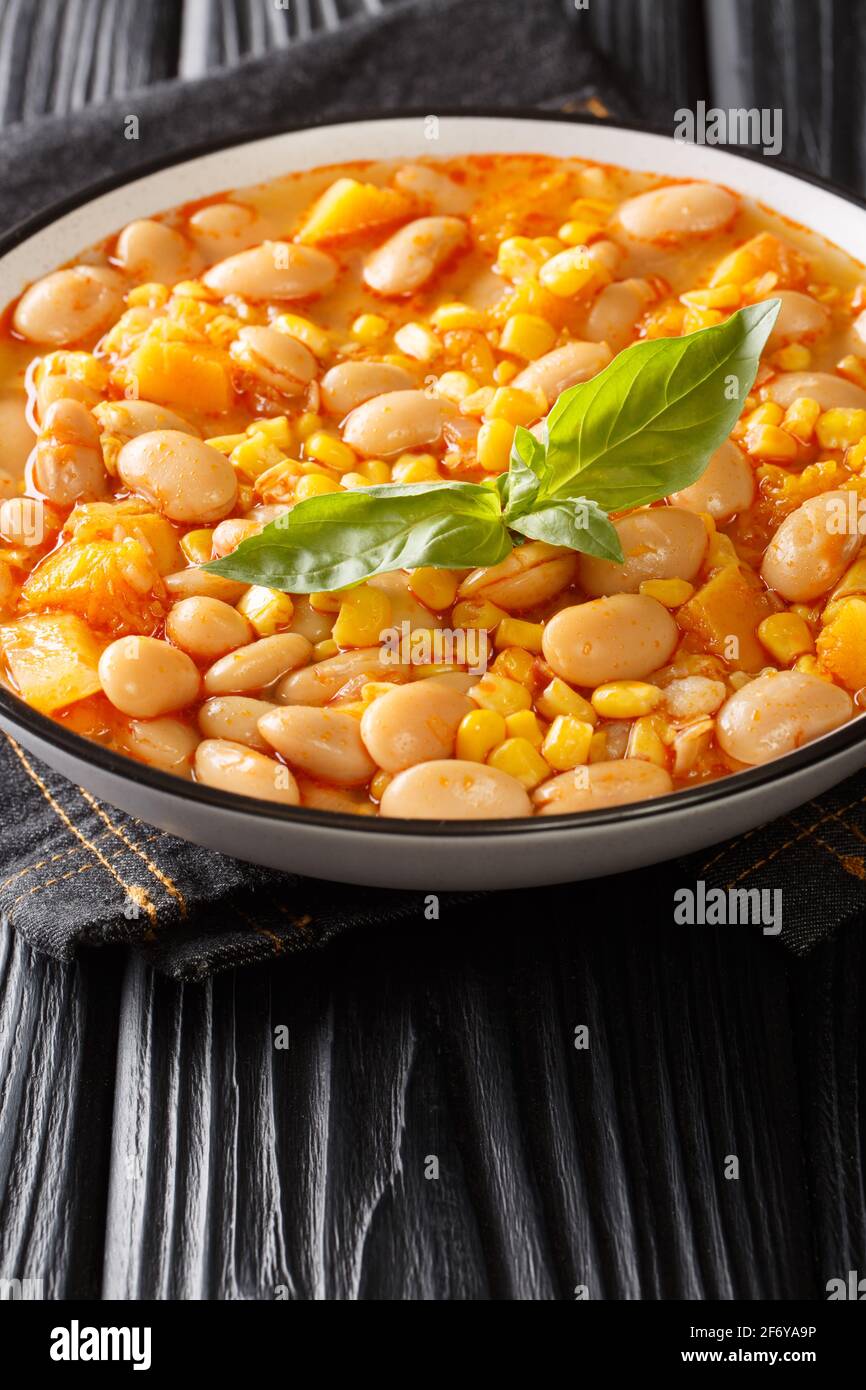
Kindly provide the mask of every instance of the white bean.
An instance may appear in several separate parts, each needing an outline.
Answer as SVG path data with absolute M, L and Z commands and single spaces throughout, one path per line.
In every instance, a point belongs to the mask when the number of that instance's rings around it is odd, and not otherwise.
M 129 489 L 147 498 L 172 520 L 205 524 L 217 521 L 233 509 L 237 499 L 237 477 L 229 460 L 214 448 L 188 434 L 173 430 L 156 430 L 139 435 L 123 445 L 118 456 L 117 465 L 120 478 Z
M 667 610 L 655 599 L 638 594 L 618 594 L 560 610 L 546 625 L 542 638 L 543 655 L 556 674 L 572 684 L 593 688 L 608 681 L 624 679 L 641 679 L 666 664 L 676 647 L 679 634 L 676 624 Z
M 585 592 L 592 597 L 621 593 L 636 593 L 645 580 L 675 578 L 691 581 L 699 571 L 708 547 L 708 533 L 700 517 L 689 511 L 671 506 L 637 511 L 614 522 L 625 558 L 622 564 L 581 554 L 578 563 L 578 580 Z
M 145 433 L 168 430 L 200 437 L 200 431 L 182 416 L 163 406 L 141 399 L 137 400 L 107 401 L 96 405 L 92 412 L 105 432 L 124 442 Z
M 250 206 L 231 202 L 208 204 L 197 210 L 189 219 L 189 231 L 195 238 L 196 244 L 209 261 L 224 258 L 231 253 L 238 252 L 261 242 L 266 230 L 262 216 Z
M 145 636 L 125 636 L 111 643 L 101 655 L 98 670 L 103 690 L 110 702 L 124 713 L 135 718 L 150 718 L 183 708 L 193 702 L 198 695 L 200 686 L 199 672 L 187 654 L 163 641 Z
M 434 443 L 439 440 L 442 430 L 442 409 L 438 398 L 428 396 L 421 390 L 402 390 L 389 392 L 373 397 L 351 411 L 343 425 L 343 440 L 365 457 L 384 457 Z
M 171 286 L 181 280 L 192 278 L 201 268 L 201 258 L 195 249 L 179 231 L 165 224 L 151 219 L 139 219 L 128 224 L 118 236 L 115 251 L 115 258 L 125 272 L 138 282 L 155 282 Z
M 207 738 L 221 739 L 251 747 L 259 751 L 268 752 L 269 746 L 258 732 L 258 719 L 277 707 L 268 701 L 240 695 L 214 696 L 204 702 L 198 713 L 198 723 L 203 735 Z
M 62 399 L 54 402 L 46 412 L 37 443 L 27 470 L 28 483 L 31 489 L 60 507 L 67 508 L 80 501 L 93 501 L 104 497 L 108 490 L 108 479 L 99 442 L 99 432 L 93 417 L 85 406 L 77 400 Z
M 166 621 L 166 634 L 175 645 L 188 653 L 194 660 L 211 662 L 237 648 L 249 644 L 253 638 L 253 630 L 246 618 L 234 607 L 218 599 L 199 596 L 184 599 L 172 607 Z
M 518 780 L 495 768 L 478 763 L 455 759 L 422 762 L 397 774 L 385 789 L 380 802 L 380 815 L 384 817 L 439 820 L 468 820 L 522 817 L 531 815 L 532 807 L 526 791 Z
M 363 270 L 363 280 L 368 287 L 385 296 L 400 296 L 414 293 L 432 277 L 468 239 L 468 228 L 465 222 L 456 217 L 429 217 L 415 220 L 402 227 L 368 257 Z
M 857 529 L 851 530 L 848 521 L 851 496 L 847 490 L 836 490 L 808 499 L 780 524 L 765 551 L 760 573 L 765 583 L 789 602 L 808 602 L 825 593 L 842 575 L 859 548 L 862 538 Z
M 327 703 L 352 679 L 366 674 L 372 680 L 402 681 L 408 679 L 410 672 L 407 665 L 392 664 L 389 660 L 390 653 L 380 646 L 351 650 L 319 661 L 301 670 L 294 671 L 279 683 L 273 697 L 281 704 L 321 706 Z
M 200 740 L 196 731 L 187 724 L 171 718 L 165 717 L 145 720 L 132 719 L 123 739 L 126 751 L 149 765 L 187 777 L 191 776 L 191 759 Z
M 368 361 L 351 361 L 341 363 L 329 369 L 321 379 L 322 403 L 329 414 L 341 419 L 358 406 L 374 397 L 397 391 L 412 389 L 415 385 L 415 380 L 409 372 L 396 364 Z
M 176 600 L 197 596 L 204 596 L 222 600 L 227 603 L 236 604 L 248 587 L 242 583 L 207 571 L 198 566 L 191 566 L 184 570 L 165 576 L 164 582 L 170 595 Z
M 674 789 L 669 772 L 655 764 L 637 758 L 600 762 L 576 768 L 541 784 L 532 795 L 541 816 L 547 816 L 602 809 L 631 803 L 667 794 Z
M 337 275 L 337 264 L 332 257 L 319 250 L 293 243 L 266 241 L 260 245 L 237 253 L 211 267 L 202 277 L 206 285 L 220 296 L 235 295 L 251 300 L 277 301 L 302 299 L 322 293 L 331 287 Z
M 274 328 L 259 326 L 248 326 L 241 329 L 230 347 L 230 355 L 236 363 L 260 381 L 286 395 L 300 395 L 317 373 L 317 362 L 312 353 L 298 340 Z
M 453 751 L 458 726 L 463 717 L 474 708 L 473 702 L 463 693 L 433 679 L 397 687 L 374 700 L 362 715 L 360 732 L 365 746 L 377 764 L 387 772 L 397 772 L 418 763 L 448 757 Z
M 300 793 L 293 774 L 282 764 L 243 745 L 220 739 L 206 739 L 198 745 L 195 758 L 195 779 L 204 784 L 224 792 L 295 806 L 300 803 Z
M 286 673 L 308 661 L 312 650 L 311 645 L 304 637 L 293 633 L 279 633 L 258 640 L 239 648 L 218 660 L 205 674 L 204 687 L 208 695 L 243 693 L 266 688 Z
M 116 273 L 99 267 L 77 266 L 53 272 L 31 285 L 20 298 L 13 315 L 13 328 L 31 342 L 65 346 L 89 340 L 104 331 L 122 312 L 122 281 Z
M 669 500 L 676 506 L 696 513 L 707 512 L 716 522 L 726 522 L 751 507 L 755 494 L 755 477 L 753 468 L 740 448 L 731 440 L 727 440 L 713 454 L 703 474 L 691 486 L 671 494 Z
M 836 728 L 852 717 L 854 706 L 847 692 L 819 677 L 804 672 L 790 671 L 771 671 L 759 676 L 729 698 L 717 715 L 716 734 L 719 745 L 732 758 L 749 765 L 761 764 L 791 751 Z
M 766 345 L 766 351 L 770 352 L 793 341 L 809 341 L 827 329 L 830 323 L 830 313 L 827 307 L 807 294 L 791 290 L 774 291 L 771 297 L 780 300 L 780 308 L 771 334 Z
M 569 387 L 592 378 L 610 362 L 612 353 L 606 343 L 572 341 L 562 346 L 555 348 L 526 367 L 514 378 L 511 384 L 515 388 L 532 392 L 538 388 L 546 395 L 549 407 L 553 405 L 558 395 Z
M 577 570 L 577 555 L 538 541 L 531 541 L 516 547 L 508 557 L 497 565 L 475 570 L 462 581 L 458 593 L 461 598 L 484 599 L 509 611 L 520 611 L 546 603 L 563 590 L 575 578 Z
M 393 180 L 395 186 L 425 204 L 436 214 L 457 215 L 464 213 L 473 201 L 471 192 L 443 173 L 423 165 L 406 165 L 398 169 Z
M 369 781 L 376 771 L 376 765 L 365 748 L 361 736 L 359 720 L 355 715 L 340 710 L 309 706 L 294 705 L 280 708 L 262 716 L 258 724 L 260 734 L 290 763 L 310 775 L 327 783 L 344 786 L 360 785 Z
M 765 392 L 768 398 L 784 408 L 788 407 L 796 398 L 805 397 L 816 400 L 823 410 L 839 407 L 866 408 L 866 391 L 835 373 L 803 371 L 782 373 L 775 377 L 766 385 Z
M 612 283 L 604 287 L 596 297 L 586 317 L 584 331 L 586 339 L 598 343 L 605 342 L 613 352 L 618 352 L 628 344 L 635 335 L 636 325 L 654 296 L 653 289 L 645 279 L 633 278 Z
M 723 188 L 711 184 L 698 182 L 674 184 L 630 198 L 619 207 L 617 216 L 620 225 L 629 236 L 637 240 L 665 244 L 719 232 L 732 221 L 738 210 L 738 200 Z

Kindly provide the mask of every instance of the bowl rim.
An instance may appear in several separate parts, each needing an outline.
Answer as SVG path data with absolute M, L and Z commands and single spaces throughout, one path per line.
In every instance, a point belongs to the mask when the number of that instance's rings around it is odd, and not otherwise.
M 31 707 L 15 694 L 0 685 L 0 718 L 65 754 L 124 780 L 137 782 L 182 804 L 192 800 L 210 808 L 292 825 L 369 834 L 415 837 L 469 838 L 601 829 L 614 825 L 638 824 L 649 818 L 659 821 L 767 787 L 866 742 L 866 726 L 857 715 L 838 729 L 775 760 L 715 780 L 642 801 L 599 810 L 530 817 L 457 821 L 387 818 L 292 806 L 225 792 L 183 779 L 84 738 Z M 125 171 L 106 177 L 20 221 L 0 235 L 0 258 L 67 214 L 116 189 L 190 160 L 287 134 L 365 122 L 415 120 L 429 113 L 422 107 L 402 107 L 387 111 L 362 109 L 344 115 L 294 122 L 269 122 L 251 127 L 245 135 L 227 141 L 219 137 L 185 146 Z M 439 108 L 436 115 L 449 119 L 517 120 L 605 127 L 673 140 L 672 132 L 647 122 L 525 107 L 453 106 Z M 866 212 L 866 200 L 832 180 L 799 169 L 774 157 L 773 168 L 792 178 L 830 192 Z M 759 151 L 725 145 L 724 153 L 754 163 L 765 162 Z

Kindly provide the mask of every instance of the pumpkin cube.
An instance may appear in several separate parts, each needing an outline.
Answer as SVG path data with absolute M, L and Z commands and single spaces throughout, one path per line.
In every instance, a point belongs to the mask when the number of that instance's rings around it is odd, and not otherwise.
M 30 610 L 59 609 L 77 613 L 93 627 L 117 634 L 153 634 L 164 617 L 164 587 L 151 555 L 138 540 L 127 538 L 120 541 L 96 540 L 86 542 L 70 541 L 49 555 L 31 574 L 22 588 L 21 600 Z
M 135 381 L 140 398 L 161 404 L 207 415 L 226 412 L 232 402 L 232 385 L 226 353 L 211 346 L 174 341 L 163 341 L 153 338 L 144 342 L 132 353 L 123 371 L 124 379 Z
M 96 502 L 77 505 L 68 518 L 64 530 L 66 535 L 77 541 L 108 540 L 118 541 L 129 538 L 139 541 L 150 555 L 156 569 L 161 576 L 184 568 L 186 561 L 175 529 L 166 518 L 152 511 L 146 502 L 133 498 L 117 502 Z
M 0 628 L 0 644 L 8 669 L 23 699 L 42 713 L 49 714 L 93 695 L 101 689 L 98 671 L 98 662 L 104 646 L 79 616 L 66 613 L 46 613 L 27 616 Z
M 677 612 L 677 622 L 681 628 L 696 635 L 709 650 L 726 661 L 734 669 L 755 673 L 767 665 L 767 654 L 757 636 L 757 626 L 775 610 L 758 578 L 738 565 L 731 564 L 719 569 Z
M 840 602 L 831 621 L 824 626 L 816 641 L 817 654 L 823 666 L 850 691 L 854 692 L 866 686 L 866 599 L 859 597 L 849 597 Z
M 344 177 L 337 180 L 322 194 L 309 210 L 297 234 L 297 240 L 306 244 L 317 244 L 357 234 L 410 216 L 414 210 L 414 201 L 400 191 Z

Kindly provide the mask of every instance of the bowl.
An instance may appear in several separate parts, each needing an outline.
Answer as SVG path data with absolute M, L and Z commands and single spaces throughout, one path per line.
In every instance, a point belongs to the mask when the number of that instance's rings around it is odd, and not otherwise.
M 577 880 L 625 871 L 694 851 L 756 827 L 825 791 L 866 764 L 866 725 L 861 718 L 767 765 L 646 802 L 602 811 L 532 819 L 461 822 L 399 821 L 295 808 L 221 793 L 137 763 L 70 732 L 0 688 L 0 727 L 50 766 L 117 807 L 168 832 L 217 851 L 270 867 L 361 885 L 429 890 L 513 888 Z M 543 113 L 492 114 L 462 111 L 440 115 L 435 143 L 422 113 L 347 120 L 323 126 L 267 134 L 163 164 L 130 181 L 121 177 L 8 233 L 0 242 L 0 305 L 9 302 L 29 283 L 130 221 L 229 188 L 268 180 L 285 173 L 335 162 L 475 153 L 530 153 L 582 157 L 643 171 L 717 182 L 757 199 L 824 236 L 856 258 L 864 246 L 864 204 L 852 196 L 765 159 L 685 142 L 634 126 Z

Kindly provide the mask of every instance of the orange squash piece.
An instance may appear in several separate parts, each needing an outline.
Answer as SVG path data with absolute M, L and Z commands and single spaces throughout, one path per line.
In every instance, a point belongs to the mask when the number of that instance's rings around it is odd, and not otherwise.
M 345 177 L 337 180 L 322 194 L 309 210 L 297 234 L 297 240 L 305 244 L 314 245 L 339 239 L 408 218 L 415 210 L 414 200 L 402 192 Z
M 850 597 L 841 602 L 831 621 L 825 625 L 816 640 L 816 650 L 822 665 L 850 691 L 854 692 L 866 686 L 866 599 L 859 597 Z
M 167 519 L 152 511 L 146 502 L 132 498 L 117 502 L 99 502 L 80 504 L 70 513 L 64 528 L 65 535 L 76 541 L 109 540 L 117 541 L 129 538 L 139 541 L 151 556 L 154 565 L 161 576 L 185 568 L 186 561 L 174 527 Z
M 135 380 L 140 398 L 162 404 L 208 415 L 223 413 L 230 407 L 233 395 L 230 372 L 226 355 L 219 349 L 204 345 L 149 339 L 141 344 L 129 358 L 124 371 L 124 378 Z
M 0 628 L 0 644 L 8 669 L 19 692 L 26 702 L 41 712 L 48 714 L 91 696 L 101 689 L 98 673 L 98 662 L 104 646 L 79 616 L 66 613 L 45 613 L 28 616 Z
M 720 569 L 677 611 L 677 621 L 680 627 L 698 637 L 712 653 L 724 659 L 732 668 L 754 673 L 767 665 L 767 654 L 755 634 L 760 621 L 776 611 L 758 577 L 733 563 Z
M 129 538 L 120 541 L 96 540 L 86 542 L 70 541 L 48 556 L 31 574 L 21 590 L 22 601 L 30 610 L 59 609 L 78 613 L 90 626 L 116 634 L 135 634 L 150 635 L 159 627 L 165 612 L 163 584 L 152 557 L 139 541 Z

